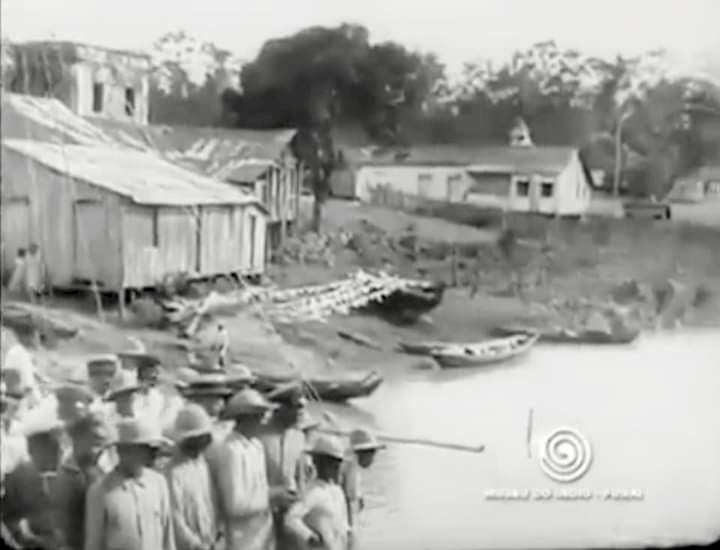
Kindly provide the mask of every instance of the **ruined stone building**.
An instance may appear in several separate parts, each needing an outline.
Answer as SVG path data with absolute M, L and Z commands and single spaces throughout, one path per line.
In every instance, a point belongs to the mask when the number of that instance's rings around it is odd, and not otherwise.
M 44 41 L 12 44 L 12 73 L 7 80 L 6 89 L 15 93 L 58 98 L 79 116 L 140 124 L 148 124 L 151 60 L 147 54 L 115 50 L 69 42 Z

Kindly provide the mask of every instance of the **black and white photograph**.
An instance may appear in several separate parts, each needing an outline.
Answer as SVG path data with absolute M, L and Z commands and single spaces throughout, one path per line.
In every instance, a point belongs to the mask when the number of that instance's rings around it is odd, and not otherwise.
M 1 0 L 1 192 L 0 547 L 18 550 L 530 550 L 635 548 L 709 548 L 720 542 L 720 0 L 259 0 L 124 0 Z

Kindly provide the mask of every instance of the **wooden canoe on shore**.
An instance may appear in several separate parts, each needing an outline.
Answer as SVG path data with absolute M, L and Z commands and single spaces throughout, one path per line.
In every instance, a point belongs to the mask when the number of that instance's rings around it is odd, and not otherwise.
M 538 340 L 538 334 L 528 333 L 490 340 L 473 344 L 448 344 L 441 350 L 435 350 L 430 354 L 442 368 L 456 368 L 480 366 L 501 363 L 527 353 Z
M 609 332 L 594 330 L 581 330 L 561 329 L 538 331 L 526 328 L 499 327 L 490 332 L 492 336 L 501 337 L 506 337 L 521 334 L 538 334 L 540 343 L 602 345 L 628 345 L 635 341 L 638 337 L 641 331 L 635 328 L 629 328 L 622 331 Z
M 435 351 L 441 350 L 449 345 L 454 345 L 447 342 L 433 341 L 435 342 L 399 342 L 398 347 L 400 351 L 409 355 L 416 355 L 429 356 Z
M 310 397 L 315 397 L 325 401 L 343 403 L 351 399 L 367 397 L 376 391 L 383 381 L 382 376 L 376 372 L 372 372 L 361 379 L 327 379 L 313 378 L 303 379 L 304 384 L 308 386 Z M 279 385 L 288 383 L 298 379 L 297 375 L 268 375 L 255 372 L 257 379 L 256 386 L 262 391 L 269 391 Z

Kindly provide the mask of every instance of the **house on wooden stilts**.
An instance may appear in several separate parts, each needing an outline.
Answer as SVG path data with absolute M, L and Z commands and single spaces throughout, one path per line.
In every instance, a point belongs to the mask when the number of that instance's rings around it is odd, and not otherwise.
M 249 276 L 262 274 L 265 268 L 267 211 L 256 198 L 229 184 L 203 176 L 166 161 L 155 154 L 113 147 L 56 144 L 27 140 L 8 139 L 2 142 L 2 210 L 5 262 L 11 261 L 17 249 L 35 241 L 41 247 L 53 287 L 71 287 L 96 283 L 101 291 L 117 292 L 124 296 L 124 290 L 154 287 L 170 275 L 185 273 L 194 278 L 216 277 L 231 274 Z

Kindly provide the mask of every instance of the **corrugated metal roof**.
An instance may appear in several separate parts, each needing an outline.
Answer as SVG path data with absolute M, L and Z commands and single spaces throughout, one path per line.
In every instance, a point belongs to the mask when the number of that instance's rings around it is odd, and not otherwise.
M 101 119 L 86 119 L 75 114 L 59 100 L 34 97 L 20 94 L 2 93 L 2 134 L 4 138 L 32 139 L 54 143 L 90 145 L 94 144 L 135 149 L 139 151 L 153 151 L 182 166 L 208 176 L 217 177 L 221 172 L 231 170 L 238 161 L 279 161 L 295 134 L 295 130 L 232 130 L 217 128 L 204 128 L 151 125 L 144 126 Z
M 7 93 L 2 93 L 2 138 L 30 139 L 54 143 L 90 145 L 94 144 L 115 145 L 116 141 L 108 134 L 90 122 L 75 114 L 64 104 L 59 100 Z
M 92 121 L 117 142 L 139 150 L 155 150 L 170 160 L 198 172 L 218 178 L 222 172 L 227 172 L 232 164 L 240 160 L 279 161 L 295 134 L 295 130 L 260 131 L 246 130 L 230 130 L 218 128 L 204 128 L 152 125 L 144 126 L 105 120 Z
M 140 204 L 182 206 L 220 204 L 237 204 L 258 203 L 256 198 L 232 185 L 203 176 L 166 161 L 155 154 L 151 153 L 98 145 L 61 145 L 28 140 L 4 139 L 2 146 L 24 155 L 52 169 L 127 197 Z
M 448 145 L 414 147 L 404 152 L 386 151 L 373 154 L 372 149 L 351 150 L 346 156 L 350 162 L 361 165 L 450 165 L 467 167 L 468 171 L 479 172 L 507 172 L 527 170 L 550 172 L 557 172 L 565 168 L 576 149 L 569 147 L 542 146 L 532 147 L 525 147 L 466 145 L 456 146 Z
M 267 173 L 269 169 L 273 166 L 273 163 L 249 162 L 237 164 L 229 171 L 222 174 L 219 178 L 226 181 L 245 183 L 252 183 L 256 181 L 262 176 Z

